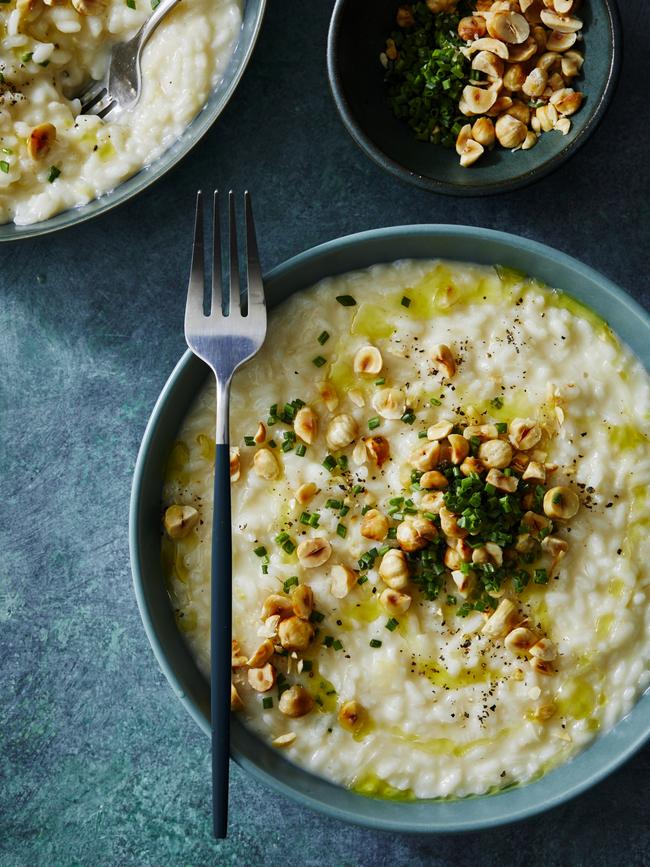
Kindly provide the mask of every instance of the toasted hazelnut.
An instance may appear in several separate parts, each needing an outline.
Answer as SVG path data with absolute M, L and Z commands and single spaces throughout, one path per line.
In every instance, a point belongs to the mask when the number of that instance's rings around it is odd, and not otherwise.
M 235 686 L 231 682 L 231 694 L 230 705 L 231 711 L 239 711 L 244 708 L 244 704 Z
M 544 484 L 546 480 L 546 470 L 543 464 L 536 461 L 530 461 L 527 465 L 523 473 L 522 478 L 525 480 L 533 480 Z
M 437 441 L 445 439 L 452 431 L 454 426 L 453 422 L 443 419 L 430 426 L 427 431 L 427 438 L 431 441 Z
M 381 370 L 383 365 L 383 361 L 381 353 L 379 349 L 371 345 L 367 345 L 360 348 L 355 355 L 353 365 L 354 373 L 371 374 L 378 374 Z
M 538 640 L 538 636 L 528 628 L 520 626 L 509 632 L 505 638 L 504 643 L 507 649 L 516 654 L 523 653 L 529 650 Z
M 372 400 L 373 407 L 382 418 L 391 419 L 400 419 L 405 412 L 406 404 L 406 399 L 404 394 L 400 389 L 392 388 L 384 388 L 376 392 Z
M 462 557 L 456 549 L 448 546 L 445 550 L 443 557 L 443 564 L 451 571 L 459 571 L 463 562 Z
M 472 127 L 472 138 L 484 148 L 492 148 L 496 140 L 496 138 L 493 121 L 487 117 L 479 117 L 474 123 Z
M 379 576 L 386 585 L 393 589 L 400 590 L 405 588 L 408 582 L 410 573 L 405 554 L 401 549 L 396 548 L 392 548 L 384 554 L 378 570 Z
M 549 519 L 546 517 L 529 510 L 522 515 L 521 523 L 529 532 L 533 537 L 538 538 L 540 531 L 545 530 L 550 527 L 551 523 Z
M 367 711 L 361 703 L 355 700 L 351 700 L 344 703 L 339 710 L 338 717 L 340 725 L 348 731 L 355 732 L 362 728 L 368 717 Z
M 503 114 L 497 120 L 495 126 L 495 131 L 497 139 L 501 145 L 505 148 L 511 149 L 519 147 L 525 139 L 527 132 L 525 125 L 520 121 L 508 114 Z
M 235 638 L 231 642 L 231 668 L 241 668 L 247 666 L 248 662 L 247 657 L 242 652 L 239 643 Z
M 572 489 L 562 486 L 558 486 L 548 490 L 544 496 L 543 503 L 544 512 L 549 518 L 567 520 L 575 516 L 579 508 L 580 501 L 577 495 Z
M 296 500 L 299 504 L 304 505 L 308 504 L 318 492 L 318 488 L 316 484 L 312 483 L 304 483 L 296 490 L 295 495 Z
M 272 480 L 278 478 L 280 472 L 280 468 L 276 458 L 269 448 L 264 447 L 256 451 L 253 460 L 253 466 L 256 474 L 261 478 L 265 480 Z
M 294 614 L 298 617 L 305 620 L 309 619 L 314 607 L 314 597 L 312 589 L 309 585 L 301 584 L 294 588 L 291 593 L 291 600 Z
M 467 440 L 477 438 L 483 442 L 488 440 L 497 439 L 498 437 L 498 431 L 495 424 L 489 423 L 482 424 L 468 425 L 463 432 L 463 437 Z
M 357 583 L 357 573 L 351 569 L 340 564 L 337 564 L 332 567 L 330 575 L 331 575 L 330 592 L 335 598 L 344 599 Z
M 480 475 L 486 471 L 486 466 L 477 458 L 469 455 L 460 465 L 460 470 L 464 476 L 468 476 L 472 474 Z
M 240 459 L 240 450 L 236 447 L 230 447 L 229 454 L 229 464 L 230 482 L 236 482 L 240 477 L 241 464 Z
M 484 624 L 481 632 L 493 638 L 504 638 L 517 624 L 521 618 L 514 603 L 506 598 L 502 598 L 497 608 Z
M 584 97 L 582 93 L 575 91 L 571 88 L 563 88 L 554 92 L 550 99 L 550 104 L 554 106 L 559 113 L 565 116 L 569 116 L 575 113 L 581 106 Z
M 578 31 L 582 28 L 583 24 L 582 20 L 576 17 L 558 14 L 554 9 L 543 9 L 540 13 L 541 22 L 554 31 L 561 34 L 568 33 L 574 33 Z
M 474 586 L 475 582 L 475 575 L 471 570 L 466 572 L 459 570 L 454 570 L 450 573 L 458 592 L 462 598 L 467 598 Z
M 306 650 L 313 639 L 314 635 L 314 627 L 309 621 L 297 616 L 293 616 L 281 621 L 278 628 L 278 634 L 280 642 L 283 648 L 290 651 L 302 651 Z
M 498 567 L 502 566 L 503 562 L 503 553 L 500 546 L 493 542 L 488 542 L 484 545 L 473 549 L 472 554 L 472 563 L 483 565 L 489 563 Z
M 28 153 L 31 159 L 36 160 L 44 158 L 50 151 L 56 140 L 56 127 L 50 123 L 42 123 L 35 127 L 29 135 L 27 142 L 27 147 Z
M 537 657 L 533 657 L 529 662 L 531 668 L 537 673 L 549 676 L 553 674 L 554 670 L 551 662 L 541 659 Z
M 509 493 L 513 493 L 518 488 L 518 480 L 516 476 L 507 476 L 499 470 L 494 468 L 488 471 L 486 478 L 486 482 L 492 485 L 499 490 Z
M 358 434 L 358 425 L 355 419 L 350 415 L 345 412 L 334 417 L 329 424 L 326 433 L 327 444 L 332 450 L 336 450 L 344 448 L 354 441 Z
M 524 65 L 521 63 L 514 63 L 506 71 L 503 78 L 503 84 L 505 89 L 511 92 L 518 92 L 522 90 L 523 85 L 526 80 L 527 76 Z
M 278 708 L 283 714 L 292 718 L 298 718 L 304 716 L 311 711 L 314 705 L 314 700 L 308 691 L 300 685 L 294 684 L 288 689 L 283 691 L 278 703 Z
M 438 344 L 432 348 L 432 360 L 433 366 L 443 374 L 447 379 L 451 379 L 454 375 L 456 371 L 456 363 L 450 348 L 444 344 Z
M 413 516 L 405 520 L 398 525 L 396 533 L 396 539 L 401 549 L 407 552 L 412 552 L 420 550 L 426 547 L 437 535 L 437 531 L 435 526 L 432 521 L 426 518 L 417 516 Z
M 317 435 L 318 429 L 318 416 L 309 406 L 303 406 L 297 411 L 294 421 L 294 431 L 299 438 L 308 444 L 312 444 Z
M 440 509 L 439 513 L 441 524 L 441 528 L 444 535 L 453 538 L 464 538 L 468 535 L 467 530 L 458 526 L 458 516 L 453 513 L 444 506 Z
M 274 644 L 270 639 L 266 639 L 259 646 L 248 661 L 249 668 L 261 668 L 270 660 L 274 652 Z
M 525 95 L 532 99 L 540 97 L 544 92 L 547 85 L 548 77 L 546 70 L 535 67 L 528 75 L 521 89 Z
M 362 518 L 360 528 L 361 535 L 366 538 L 378 541 L 383 541 L 386 537 L 389 527 L 389 522 L 385 515 L 376 509 L 369 509 Z
M 422 496 L 419 507 L 424 512 L 428 512 L 434 514 L 439 514 L 440 510 L 444 504 L 444 494 L 441 490 L 434 493 L 427 493 Z
M 524 16 L 516 12 L 508 11 L 503 11 L 491 14 L 487 20 L 487 28 L 489 35 L 495 39 L 498 39 L 509 44 L 519 44 L 525 42 L 529 35 L 530 31 L 530 25 Z
M 257 692 L 266 692 L 274 687 L 276 679 L 276 672 L 271 663 L 267 663 L 262 667 L 248 669 L 248 681 L 250 686 Z
M 335 411 L 338 406 L 339 400 L 335 386 L 330 381 L 323 381 L 316 384 L 317 389 L 321 398 L 325 404 L 326 408 L 331 412 Z
M 472 85 L 466 85 L 462 92 L 461 105 L 467 108 L 467 115 L 479 115 L 487 112 L 492 108 L 498 96 L 494 90 L 485 89 Z M 443 370 L 444 375 L 448 374 Z
M 513 452 L 509 443 L 502 440 L 495 439 L 482 442 L 479 448 L 478 456 L 485 466 L 492 468 L 503 469 L 509 466 L 512 459 Z
M 554 661 L 557 657 L 557 649 L 554 643 L 549 638 L 542 638 L 530 647 L 530 654 L 534 657 L 547 662 Z
M 380 603 L 388 613 L 394 616 L 400 615 L 406 612 L 410 606 L 412 600 L 409 595 L 387 587 L 380 595 L 379 600 Z
M 467 16 L 460 20 L 458 26 L 458 34 L 460 39 L 467 42 L 480 38 L 486 35 L 487 31 L 486 23 L 484 18 L 479 16 Z
M 418 470 L 424 472 L 434 469 L 439 461 L 441 447 L 439 441 L 427 441 L 424 445 L 417 447 L 411 454 L 409 458 L 409 463 Z
M 270 617 L 274 615 L 279 615 L 281 619 L 291 616 L 293 613 L 293 607 L 289 597 L 278 594 L 270 594 L 263 603 L 260 619 L 265 621 Z
M 254 436 L 254 440 L 256 444 L 263 444 L 266 440 L 266 433 L 267 433 L 265 425 L 261 422 L 259 422 L 258 427 Z
M 565 555 L 568 550 L 568 543 L 564 540 L 556 536 L 548 535 L 542 540 L 541 545 L 542 549 L 548 553 L 553 557 L 554 563 L 556 563 Z
M 385 437 L 379 435 L 377 436 L 369 436 L 364 439 L 365 450 L 370 458 L 380 467 L 390 458 L 390 445 L 388 441 Z
M 167 508 L 164 515 L 164 527 L 169 538 L 176 540 L 187 537 L 199 521 L 199 513 L 194 507 L 187 505 L 172 505 Z
M 331 546 L 327 540 L 319 537 L 305 540 L 298 545 L 297 552 L 298 559 L 303 567 L 308 568 L 315 568 L 324 564 L 329 558 L 331 554 Z
M 419 483 L 421 489 L 429 489 L 442 490 L 448 487 L 449 482 L 443 473 L 435 470 L 431 470 L 424 473 L 421 477 Z
M 448 439 L 450 450 L 449 458 L 452 464 L 462 464 L 469 453 L 469 444 L 465 437 L 458 434 L 449 434 Z
M 77 12 L 83 15 L 91 16 L 98 15 L 105 8 L 106 4 L 103 0 L 72 0 L 72 5 Z

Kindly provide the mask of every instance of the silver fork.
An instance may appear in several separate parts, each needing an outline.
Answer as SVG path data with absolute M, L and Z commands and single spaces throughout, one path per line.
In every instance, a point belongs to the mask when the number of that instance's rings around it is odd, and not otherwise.
M 141 55 L 145 45 L 161 21 L 181 0 L 160 0 L 151 15 L 136 34 L 128 41 L 116 43 L 111 50 L 105 74 L 100 80 L 94 81 L 75 97 L 81 101 L 81 114 L 93 114 L 103 118 L 110 112 L 129 110 L 135 106 L 140 98 L 142 82 L 141 77 Z
M 232 564 L 229 439 L 229 401 L 231 380 L 235 371 L 258 352 L 266 336 L 266 305 L 249 193 L 244 193 L 246 237 L 246 287 L 240 299 L 236 219 L 233 191 L 229 195 L 229 289 L 222 292 L 222 265 L 218 192 L 214 193 L 212 237 L 212 280 L 210 313 L 204 314 L 204 266 L 202 193 L 197 194 L 193 252 L 185 315 L 185 335 L 188 347 L 211 368 L 216 378 L 216 441 L 211 586 L 211 697 L 213 820 L 215 838 L 224 838 L 227 832 L 231 670 L 231 596 Z

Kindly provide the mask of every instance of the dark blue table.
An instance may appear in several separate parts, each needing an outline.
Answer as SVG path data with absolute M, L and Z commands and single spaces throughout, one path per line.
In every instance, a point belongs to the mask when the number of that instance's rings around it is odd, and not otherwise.
M 210 839 L 209 743 L 172 694 L 150 651 L 134 601 L 128 560 L 127 521 L 131 476 L 141 435 L 161 385 L 184 348 L 182 321 L 195 188 L 250 188 L 254 194 L 262 255 L 267 268 L 310 246 L 345 233 L 392 224 L 422 222 L 468 223 L 516 232 L 573 253 L 623 286 L 639 301 L 650 307 L 648 69 L 649 0 L 622 0 L 626 59 L 616 100 L 594 138 L 564 167 L 530 188 L 499 197 L 474 200 L 443 198 L 400 184 L 367 161 L 342 130 L 326 82 L 325 43 L 331 4 L 271 1 L 259 45 L 240 88 L 215 128 L 179 167 L 138 199 L 75 229 L 0 249 L 0 865 L 286 865 L 553 865 L 647 865 L 650 861 L 650 748 L 583 797 L 532 821 L 489 833 L 428 839 L 388 836 L 325 820 L 266 790 L 233 766 L 230 838 L 219 846 Z

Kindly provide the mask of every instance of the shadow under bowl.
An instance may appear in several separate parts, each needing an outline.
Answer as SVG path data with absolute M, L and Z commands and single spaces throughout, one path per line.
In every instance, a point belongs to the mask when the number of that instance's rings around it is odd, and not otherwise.
M 330 24 L 327 51 L 329 81 L 337 108 L 348 131 L 359 147 L 380 166 L 402 180 L 438 193 L 461 196 L 489 195 L 523 187 L 543 177 L 566 161 L 592 134 L 603 116 L 613 96 L 618 78 L 622 51 L 622 32 L 615 0 L 585 0 L 579 12 L 584 21 L 584 42 L 575 46 L 585 53 L 583 72 L 575 87 L 585 94 L 585 99 L 579 112 L 571 116 L 571 128 L 566 137 L 559 132 L 543 133 L 534 149 L 512 153 L 499 147 L 485 153 L 471 168 L 461 168 L 456 150 L 416 140 L 414 133 L 405 122 L 396 118 L 389 107 L 383 68 L 378 60 L 388 35 L 394 30 L 398 0 L 337 0 Z

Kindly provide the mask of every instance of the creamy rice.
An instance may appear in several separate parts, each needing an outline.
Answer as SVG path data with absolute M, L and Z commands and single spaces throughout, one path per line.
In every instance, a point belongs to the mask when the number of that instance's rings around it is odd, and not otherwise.
M 81 205 L 108 191 L 152 161 L 173 144 L 206 101 L 211 90 L 220 79 L 231 56 L 241 25 L 241 0 L 184 0 L 164 19 L 145 48 L 142 65 L 143 85 L 142 98 L 134 110 L 102 120 L 94 116 L 80 115 L 80 101 L 71 98 L 91 79 L 102 79 L 111 45 L 132 38 L 152 12 L 150 0 L 133 0 L 134 9 L 123 0 L 75 0 L 89 5 L 96 14 L 81 14 L 69 1 L 46 6 L 43 0 L 11 0 L 0 7 L 0 224 L 12 220 L 21 225 L 44 220 L 64 209 Z M 27 142 L 33 128 L 48 122 L 56 128 L 56 140 L 48 153 L 35 159 L 28 153 Z
M 250 689 L 243 669 L 233 672 L 246 724 L 267 741 L 289 732 L 297 735 L 285 752 L 294 762 L 319 775 L 368 794 L 405 798 L 466 796 L 530 781 L 576 753 L 625 715 L 648 683 L 650 552 L 648 539 L 650 452 L 645 431 L 650 415 L 650 380 L 641 365 L 596 316 L 568 297 L 508 272 L 439 262 L 403 261 L 325 280 L 272 311 L 265 348 L 235 377 L 230 439 L 240 450 L 241 476 L 233 485 L 233 634 L 249 657 L 260 644 L 260 611 L 265 599 L 293 575 L 313 588 L 316 608 L 324 617 L 307 656 L 313 669 L 299 673 L 296 659 L 274 656 L 272 662 L 288 683 L 301 683 L 319 702 L 312 712 L 293 720 L 278 711 L 278 688 L 261 694 Z M 388 499 L 408 491 L 408 455 L 422 442 L 417 433 L 441 418 L 462 418 L 468 421 L 511 421 L 514 416 L 536 418 L 547 432 L 548 461 L 558 465 L 551 484 L 572 486 L 582 501 L 577 515 L 557 531 L 570 545 L 555 577 L 543 586 L 531 582 L 519 595 L 504 585 L 532 628 L 552 640 L 559 652 L 549 675 L 536 672 L 525 654 L 516 655 L 481 632 L 486 615 L 476 610 L 461 618 L 455 586 L 450 579 L 433 602 L 412 586 L 413 603 L 392 632 L 377 598 L 383 586 L 376 567 L 360 571 L 369 579 L 340 600 L 330 593 L 330 571 L 336 562 L 358 570 L 357 560 L 374 544 L 359 533 L 361 505 L 369 501 L 386 511 Z M 214 391 L 211 383 L 202 391 L 178 434 L 163 491 L 163 505 L 186 504 L 198 508 L 202 520 L 185 539 L 163 541 L 163 569 L 177 621 L 203 673 L 209 674 L 209 601 Z M 401 387 L 416 417 L 414 423 L 383 419 L 376 432 L 390 440 L 391 457 L 379 471 L 370 461 L 357 466 L 346 447 L 352 481 L 322 466 L 329 449 L 322 435 L 332 414 L 348 412 L 367 437 L 373 397 L 385 385 Z M 275 449 L 283 470 L 278 481 L 265 481 L 252 470 L 255 448 L 244 444 L 276 402 L 279 406 L 298 397 L 319 413 L 320 434 L 303 456 Z M 307 537 L 326 536 L 334 552 L 323 566 L 306 570 L 274 540 L 283 529 L 297 543 Z M 381 349 L 384 385 L 350 371 L 355 352 L 368 343 Z M 354 734 L 339 725 L 336 711 L 347 701 L 358 700 L 368 712 L 368 722 Z M 451 380 L 431 370 L 430 347 L 447 343 L 459 367 Z M 327 379 L 335 385 L 340 404 L 334 413 L 326 409 L 315 383 Z M 321 491 L 307 507 L 297 504 L 293 492 L 305 482 L 315 482 Z M 324 506 L 328 498 L 348 496 L 351 507 L 345 518 Z M 317 530 L 299 522 L 304 509 L 321 517 Z M 279 445 L 288 427 L 281 423 L 268 429 Z M 261 571 L 260 545 L 269 551 L 268 574 Z M 334 297 L 352 295 L 357 305 L 344 307 Z M 327 635 L 341 643 L 342 649 L 324 646 Z M 345 539 L 336 534 L 339 521 L 348 527 Z M 325 330 L 331 337 L 322 347 L 316 338 Z M 364 493 L 352 496 L 349 484 L 360 484 Z M 321 368 L 311 362 L 319 355 L 327 360 Z

